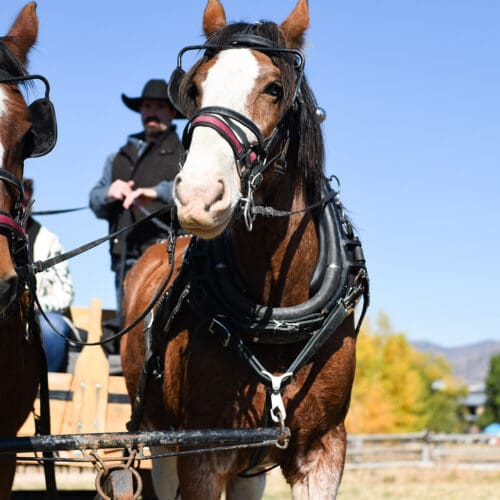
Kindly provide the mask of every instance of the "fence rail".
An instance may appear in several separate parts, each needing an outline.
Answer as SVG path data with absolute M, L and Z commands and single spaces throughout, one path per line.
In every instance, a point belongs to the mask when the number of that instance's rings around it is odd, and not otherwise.
M 363 468 L 416 466 L 429 467 L 437 465 L 491 469 L 500 469 L 500 437 L 482 434 L 448 434 L 426 432 L 398 434 L 362 435 L 348 435 L 346 466 L 352 468 Z

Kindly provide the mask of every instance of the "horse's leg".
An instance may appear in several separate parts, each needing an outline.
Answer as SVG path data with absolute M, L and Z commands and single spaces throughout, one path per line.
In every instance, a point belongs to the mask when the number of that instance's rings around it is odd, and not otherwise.
M 219 500 L 226 486 L 226 479 L 224 473 L 218 473 L 214 465 L 212 457 L 201 454 L 200 455 L 186 456 L 178 457 L 178 475 L 180 483 L 181 500 Z M 222 472 L 225 469 L 221 468 Z
M 335 499 L 344 468 L 346 444 L 346 434 L 344 424 L 340 425 L 322 437 L 315 447 L 300 453 L 297 457 L 293 471 L 283 471 L 287 480 L 292 485 L 292 500 L 320 500 Z
M 154 459 L 152 462 L 152 470 L 151 475 L 154 489 L 158 498 L 168 500 L 174 500 L 177 494 L 179 483 L 177 475 L 177 471 L 176 456 Z M 156 447 L 152 447 L 151 450 L 152 455 L 164 453 L 166 448 Z
M 226 494 L 227 500 L 237 500 L 241 499 L 250 500 L 259 500 L 262 498 L 264 491 L 266 482 L 266 478 L 265 474 L 261 474 L 255 477 L 247 478 L 235 477 L 230 480 L 227 487 Z

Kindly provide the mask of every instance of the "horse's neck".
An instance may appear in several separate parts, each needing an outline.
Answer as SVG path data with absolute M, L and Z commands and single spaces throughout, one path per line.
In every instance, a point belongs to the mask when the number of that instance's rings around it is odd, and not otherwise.
M 318 241 L 316 228 L 310 212 L 287 217 L 257 218 L 251 233 L 243 226 L 236 228 L 233 234 L 233 251 L 238 268 L 246 287 L 246 292 L 249 297 L 259 303 L 276 307 L 298 305 L 309 298 L 309 284 L 316 264 L 318 252 Z M 296 210 L 305 207 L 301 197 L 295 197 L 289 209 Z

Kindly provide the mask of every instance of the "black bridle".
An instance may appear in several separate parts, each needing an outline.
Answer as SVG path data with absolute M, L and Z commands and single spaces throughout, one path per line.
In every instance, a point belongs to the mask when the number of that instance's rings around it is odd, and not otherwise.
M 296 107 L 300 97 L 305 61 L 304 55 L 300 50 L 286 48 L 266 38 L 246 33 L 233 34 L 228 41 L 221 45 L 209 44 L 183 47 L 178 55 L 177 66 L 169 80 L 169 97 L 178 110 L 189 118 L 183 133 L 183 144 L 187 153 L 191 144 L 194 129 L 198 127 L 208 127 L 216 131 L 230 146 L 234 156 L 242 186 L 242 191 L 247 195 L 241 198 L 244 219 L 248 230 L 252 229 L 254 215 L 253 210 L 253 195 L 263 179 L 264 172 L 277 161 L 284 163 L 290 139 L 288 130 L 284 124 L 284 119 L 292 107 Z M 185 52 L 195 50 L 204 50 L 207 58 L 221 51 L 235 48 L 250 48 L 271 55 L 277 55 L 283 57 L 296 73 L 295 91 L 289 105 L 282 110 L 280 118 L 268 137 L 264 138 L 258 126 L 251 120 L 240 113 L 228 108 L 216 106 L 205 107 L 196 111 L 185 108 L 179 100 L 179 90 L 181 82 L 186 75 L 182 67 L 182 58 Z M 246 132 L 250 130 L 253 140 L 247 138 Z M 272 154 L 279 145 L 278 154 Z
M 23 198 L 23 187 L 21 181 L 14 175 L 5 169 L 0 168 L 0 181 L 4 182 L 10 189 L 16 192 L 14 204 L 10 213 L 4 211 L 0 211 L 0 231 L 8 234 L 12 256 L 15 262 L 16 257 L 22 249 L 26 248 L 28 241 L 27 235 L 24 227 L 25 223 L 25 211 L 22 204 Z

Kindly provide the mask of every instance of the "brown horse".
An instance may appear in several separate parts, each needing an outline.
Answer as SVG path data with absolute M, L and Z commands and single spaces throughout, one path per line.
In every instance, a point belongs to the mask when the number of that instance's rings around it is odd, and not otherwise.
M 38 29 L 38 22 L 36 14 L 36 5 L 33 1 L 22 9 L 6 37 L 0 38 L 0 255 L 0 375 L 2 381 L 0 385 L 0 438 L 14 437 L 33 407 L 43 365 L 41 338 L 34 319 L 33 301 L 27 285 L 27 274 L 21 275 L 17 271 L 26 263 L 27 249 L 27 239 L 22 225 L 24 219 L 22 185 L 24 158 L 43 155 L 52 148 L 56 136 L 51 133 L 47 143 L 42 121 L 48 116 L 42 109 L 46 105 L 45 100 L 35 101 L 29 109 L 18 87 L 19 83 L 35 78 L 26 74 L 24 67 L 28 52 L 36 41 Z M 0 499 L 9 498 L 15 470 L 15 461 L 0 460 Z M 36 115 L 41 119 L 34 122 Z
M 303 37 L 309 23 L 308 1 L 300 0 L 281 26 L 271 22 L 227 24 L 224 10 L 219 0 L 208 0 L 203 19 L 206 44 L 182 49 L 168 88 L 171 100 L 189 120 L 182 139 L 188 154 L 175 181 L 174 198 L 181 227 L 194 236 L 185 256 L 176 252 L 173 284 L 156 309 L 146 347 L 141 329 L 133 332 L 122 342 L 122 365 L 131 399 L 145 400 L 140 414 L 142 429 L 252 428 L 286 424 L 292 434 L 287 448 L 264 448 L 258 453 L 242 449 L 153 460 L 153 479 L 159 499 L 175 498 L 177 489 L 183 499 L 218 499 L 224 491 L 229 499 L 260 499 L 264 488 L 264 474 L 245 478 L 243 472 L 255 471 L 270 464 L 279 464 L 296 500 L 335 498 L 343 471 L 346 445 L 344 421 L 348 409 L 355 368 L 356 332 L 353 296 L 367 295 L 367 283 L 361 246 L 343 212 L 338 196 L 328 185 L 323 172 L 323 145 L 318 108 L 304 77 Z M 169 269 L 164 244 L 158 244 L 143 255 L 126 279 L 124 304 L 125 320 L 129 324 L 143 310 Z M 182 68 L 182 54 L 191 49 L 202 50 L 202 58 L 186 73 Z M 145 385 L 141 372 L 155 373 Z M 149 363 L 142 364 L 147 349 Z

